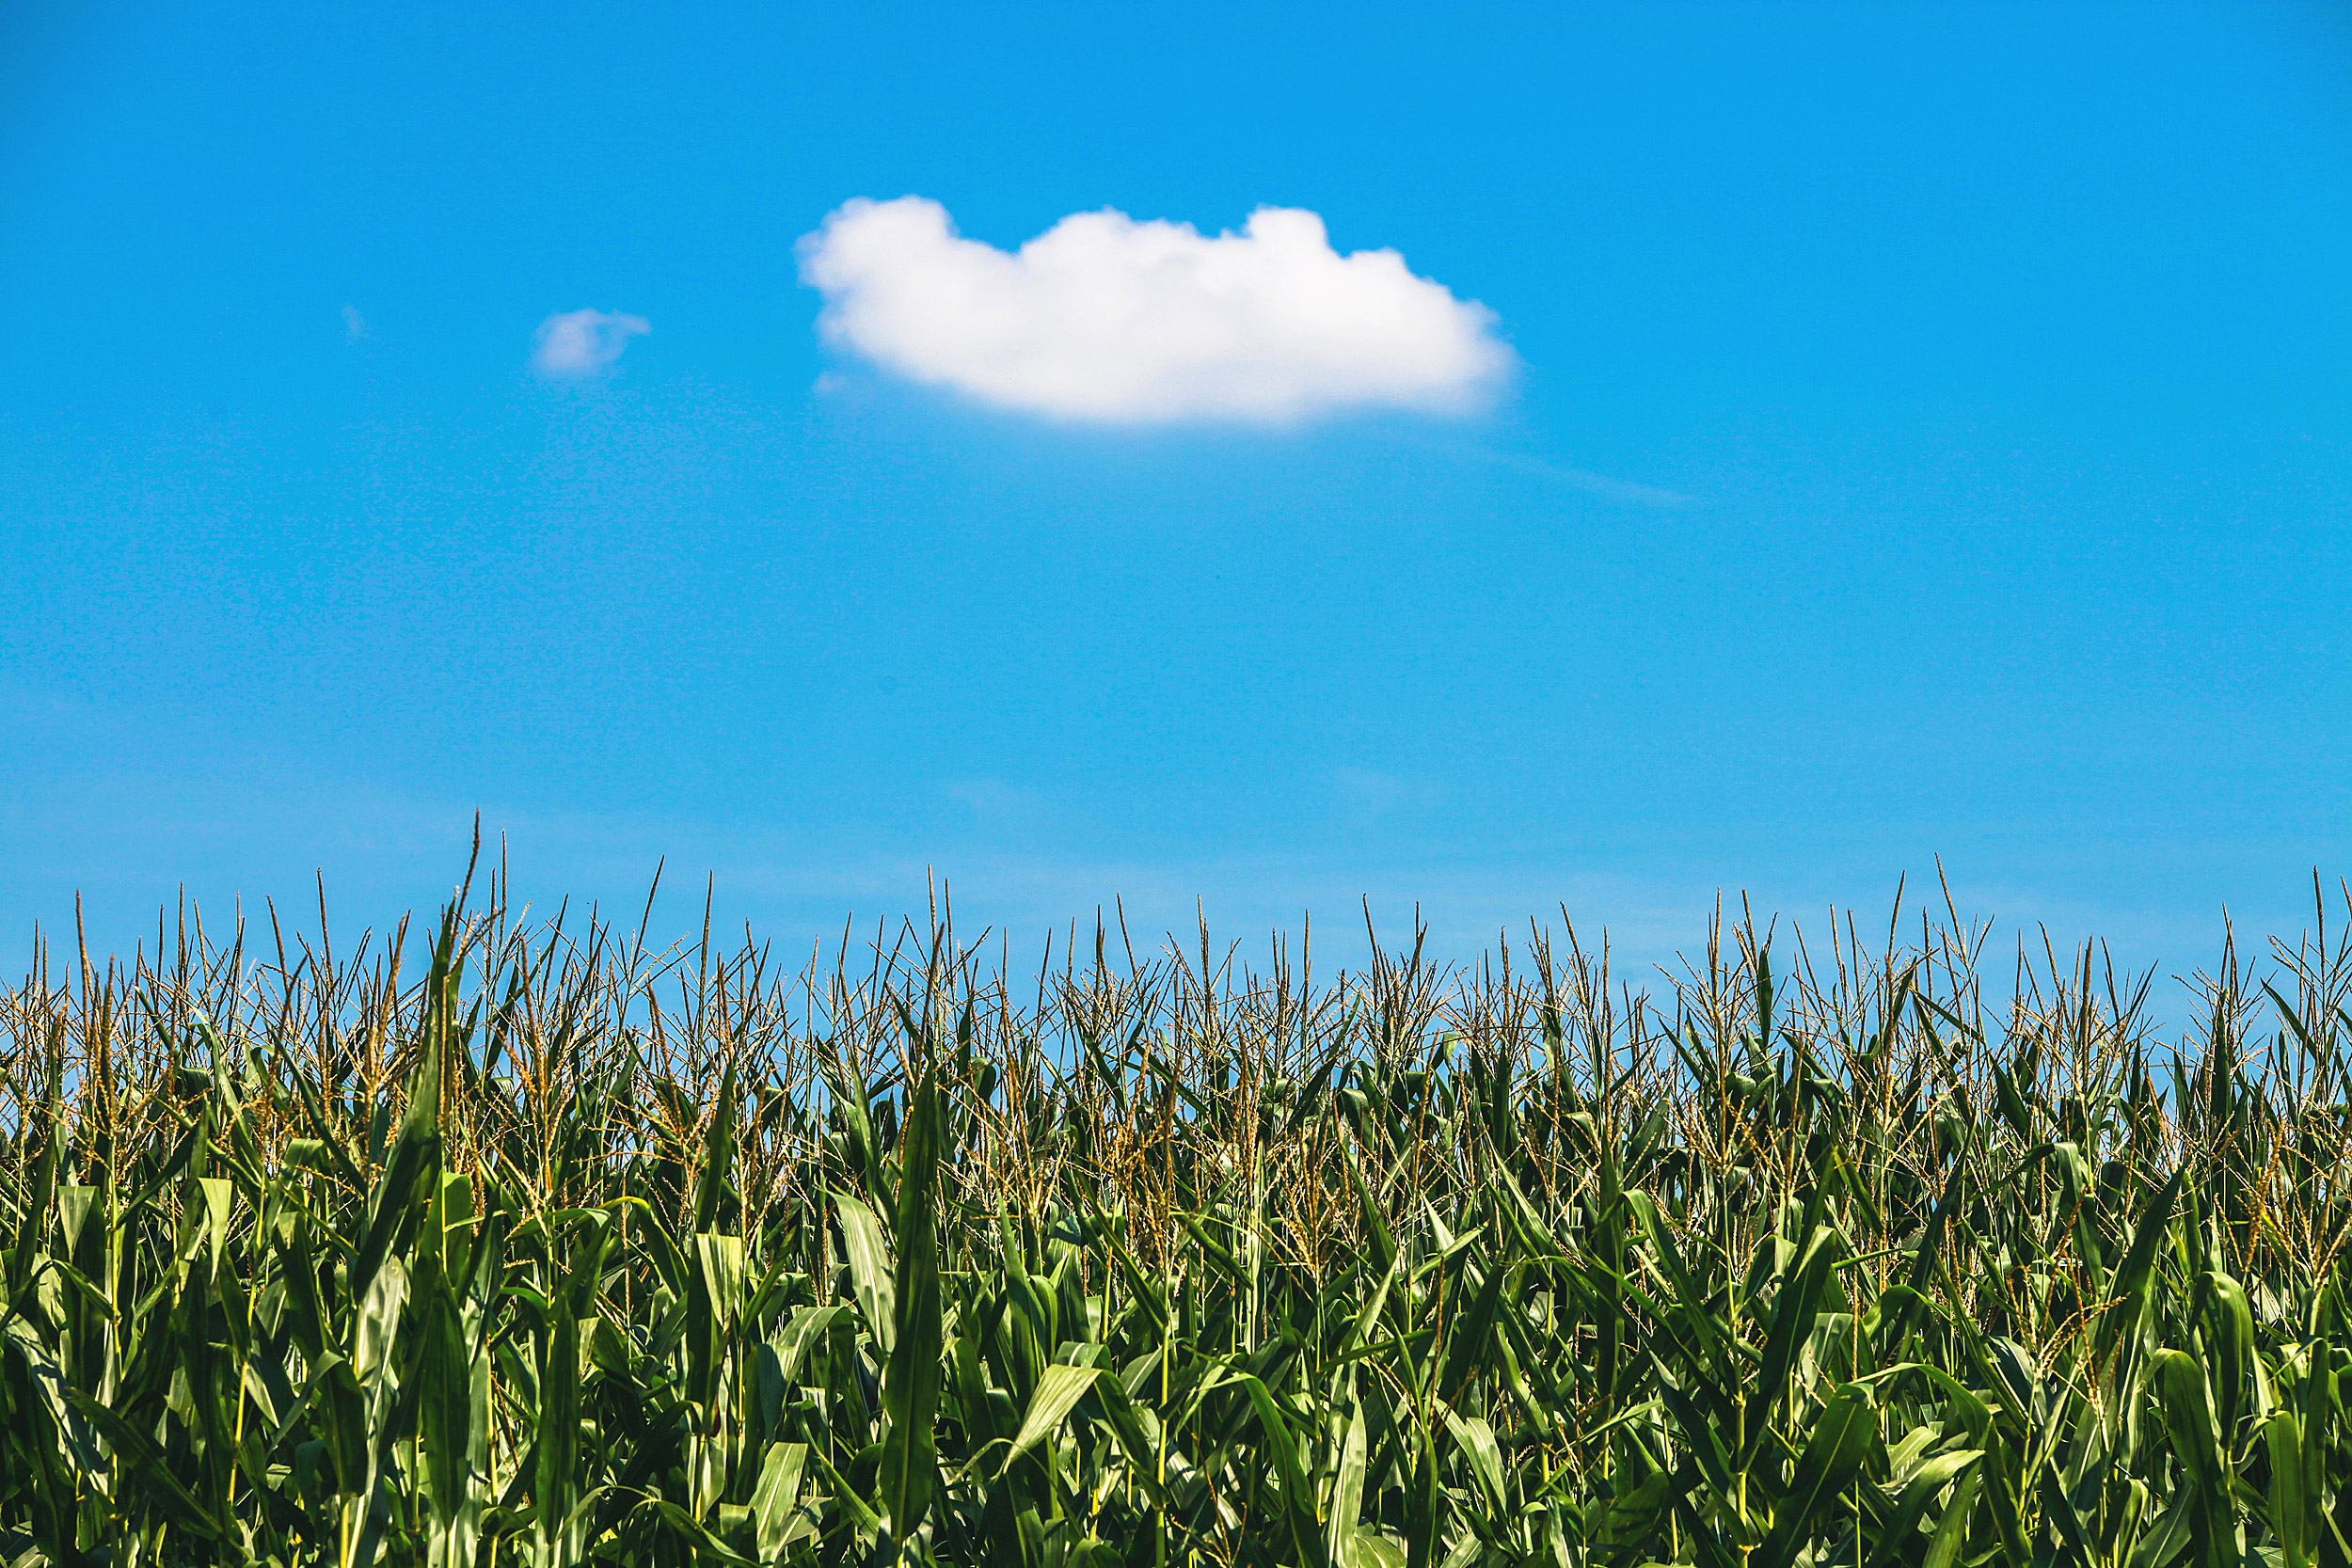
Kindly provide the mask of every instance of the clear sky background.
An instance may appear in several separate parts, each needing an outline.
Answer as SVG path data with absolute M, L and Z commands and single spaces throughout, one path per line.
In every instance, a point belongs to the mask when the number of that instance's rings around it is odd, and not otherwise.
M 714 872 L 719 917 L 787 941 L 923 907 L 927 866 L 956 887 L 960 923 L 1002 922 L 1019 942 L 1121 895 L 1140 927 L 1189 924 L 1197 895 L 1221 933 L 1423 914 L 1454 953 L 1561 905 L 1645 958 L 1692 942 L 1719 888 L 1814 921 L 1830 902 L 1874 911 L 1942 857 L 1964 910 L 2185 967 L 2221 927 L 2294 927 L 2352 844 L 2352 24 L 2341 7 L 2272 5 L 1041 7 L 455 6 L 12 4 L 0 25 L 0 937 L 70 927 L 78 889 L 95 940 L 126 944 L 171 897 L 309 904 L 314 870 L 354 925 L 446 892 L 478 809 L 529 895 L 632 903 L 666 854 L 682 932 Z M 1235 230 L 1265 203 L 1320 213 L 1339 251 L 1394 247 L 1413 272 L 1492 310 L 1519 369 L 1483 414 L 1354 413 L 1297 423 L 1103 427 L 985 407 L 823 346 L 793 246 L 845 200 L 917 195 L 943 202 L 964 234 L 1007 250 L 1087 210 Z M 649 323 L 603 377 L 552 382 L 529 369 L 540 323 L 585 308 Z

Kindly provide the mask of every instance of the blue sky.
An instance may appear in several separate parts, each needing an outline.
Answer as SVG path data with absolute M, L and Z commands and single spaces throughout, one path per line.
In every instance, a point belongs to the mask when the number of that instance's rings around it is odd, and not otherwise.
M 1122 895 L 1140 926 L 1189 923 L 1198 895 L 1220 931 L 1422 912 L 1455 951 L 1562 903 L 1645 958 L 1692 942 L 1718 888 L 1811 918 L 1947 868 L 1964 909 L 2181 963 L 2211 944 L 2224 906 L 2255 928 L 2299 921 L 2312 874 L 2352 871 L 2352 25 L 2339 9 L 2280 6 L 454 7 L 15 6 L 0 27 L 0 933 L 69 924 L 77 889 L 97 939 L 127 943 L 167 898 L 309 900 L 314 870 L 353 922 L 445 892 L 478 809 L 532 897 L 633 900 L 663 854 L 676 887 L 715 873 L 719 914 L 787 941 L 923 906 L 927 867 L 1018 940 Z M 1099 424 L 991 405 L 820 342 L 794 246 L 847 200 L 935 199 L 967 237 L 1008 250 L 1087 211 L 1237 230 L 1261 205 L 1316 212 L 1339 252 L 1394 248 L 1414 274 L 1489 310 L 1517 368 L 1479 412 L 1342 409 L 1297 420 Z M 603 375 L 552 381 L 529 368 L 541 322 L 590 309 L 647 323 Z

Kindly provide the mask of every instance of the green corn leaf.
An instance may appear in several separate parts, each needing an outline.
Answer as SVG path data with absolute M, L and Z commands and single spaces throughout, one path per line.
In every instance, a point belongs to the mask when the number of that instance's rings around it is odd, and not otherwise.
M 1323 1564 L 1324 1540 L 1314 1510 L 1312 1495 L 1301 1465 L 1296 1436 L 1281 1415 L 1270 1390 L 1255 1376 L 1242 1374 L 1236 1380 L 1248 1394 L 1267 1457 L 1280 1484 L 1282 1514 L 1296 1563 Z
M 1485 1499 L 1489 1519 L 1500 1521 L 1511 1513 L 1511 1502 L 1504 1481 L 1502 1453 L 1493 1430 L 1482 1418 L 1462 1418 L 1449 1411 L 1444 1418 L 1468 1464 L 1474 1483 L 1473 1494 Z
M 809 1449 L 805 1444 L 778 1441 L 769 1446 L 751 1505 L 755 1523 L 756 1551 L 761 1563 L 774 1563 L 796 1535 L 795 1514 Z
M 538 1369 L 539 1405 L 536 1423 L 536 1465 L 533 1500 L 536 1511 L 536 1543 L 540 1568 L 574 1568 L 581 1560 L 584 1544 L 578 1521 L 582 1501 L 579 1448 L 580 1369 L 578 1324 L 571 1291 L 558 1291 Z
M 2174 1454 L 2182 1465 L 2185 1482 L 2199 1501 L 2198 1519 L 2207 1568 L 2237 1568 L 2239 1560 L 2233 1483 L 2218 1445 L 2204 1370 L 2194 1357 L 2177 1349 L 2159 1350 L 2151 1364 L 2151 1372 L 2163 1410 Z
M 1365 1534 L 1359 1524 L 1369 1451 L 1367 1424 L 1361 1402 L 1350 1399 L 1325 1529 L 1325 1556 L 1335 1568 L 1346 1568 L 1364 1556 L 1357 1542 Z
M 1982 1449 L 1959 1449 L 1938 1454 L 1921 1464 L 1906 1481 L 1890 1521 L 1882 1532 L 1880 1543 L 1867 1560 L 1865 1568 L 1881 1568 L 1906 1558 L 1917 1546 L 1916 1534 L 1927 1510 L 1938 1496 L 1963 1475 L 1969 1479 L 1969 1498 L 1972 1503 L 1974 1472 L 1982 1456 Z M 1952 1493 L 1955 1502 L 1961 1494 L 1956 1486 Z M 1939 1513 L 1939 1533 L 1943 1514 Z
M 1840 1390 L 1821 1411 L 1804 1448 L 1786 1493 L 1773 1506 L 1772 1529 L 1751 1561 L 1751 1568 L 1788 1568 L 1801 1549 L 1817 1536 L 1836 1534 L 1837 1502 L 1867 1463 L 1877 1441 L 1877 1411 L 1866 1390 L 1851 1387 Z
M 1792 1375 L 1799 1351 L 1815 1328 L 1823 1299 L 1843 1252 L 1842 1243 L 1832 1227 L 1815 1227 L 1793 1278 L 1783 1286 L 1776 1301 L 1758 1384 L 1764 1394 L 1764 1409 L 1751 1413 L 1749 1436 L 1738 1458 L 1744 1469 L 1764 1442 L 1772 1415 L 1796 1398 Z
M 1470 1377 L 1495 1354 L 1495 1323 L 1510 1270 L 1501 1259 L 1490 1259 L 1487 1272 L 1468 1311 L 1446 1327 L 1447 1352 L 1438 1382 L 1439 1399 L 1449 1403 L 1457 1399 Z
M 2102 1315 L 2096 1341 L 2096 1355 L 2103 1361 L 2113 1353 L 2126 1328 L 2137 1323 L 2143 1304 L 2146 1287 L 2186 1172 L 2185 1165 L 2172 1174 L 2142 1214 L 2128 1251 L 2113 1275 L 2107 1293 L 2110 1303 Z
M 1009 1468 L 1012 1461 L 1046 1440 L 1061 1424 L 1081 1399 L 1099 1383 L 1111 1380 L 1109 1373 L 1089 1368 L 1056 1365 L 1044 1369 L 1021 1424 L 998 1470 Z
M 927 1072 L 914 1093 L 905 1131 L 895 1229 L 898 1254 L 893 1303 L 894 1333 L 884 1377 L 883 1399 L 890 1424 L 882 1455 L 879 1509 L 893 1540 L 902 1543 L 911 1540 L 930 1511 L 936 1460 L 933 1423 L 943 1386 L 945 1347 L 935 1219 L 938 1167 L 943 1149 L 936 1080 Z
M 887 1357 L 895 1347 L 898 1309 L 896 1298 L 895 1272 L 890 1263 L 881 1224 L 866 1204 L 849 1194 L 837 1192 L 833 1195 L 844 1242 L 844 1255 L 856 1302 L 878 1348 Z
M 2289 1568 L 2305 1568 L 2311 1560 L 2307 1543 L 2307 1503 L 2304 1489 L 2306 1476 L 2300 1423 L 2293 1411 L 2282 1409 L 2274 1412 L 2265 1424 L 2265 1440 L 2270 1469 L 2269 1487 L 2270 1527 Z
M 414 1230 L 423 1212 L 418 1191 L 437 1161 L 439 1149 L 437 1111 L 440 1089 L 440 1055 L 437 1040 L 428 1037 L 422 1061 L 410 1082 L 408 1102 L 403 1120 L 369 1201 L 367 1226 L 349 1270 L 356 1289 L 364 1293 L 398 1240 Z
M 1920 1568 L 1955 1568 L 1965 1546 L 1969 1523 L 1973 1514 L 1979 1476 L 1979 1467 L 1971 1465 L 1961 1477 L 1920 1560 Z
M 2217 1423 L 2225 1449 L 2234 1446 L 2233 1440 L 2244 1409 L 2255 1349 L 2252 1307 L 2243 1287 L 2230 1275 L 2210 1271 L 2201 1276 L 2197 1289 L 2207 1331 L 2209 1378 L 2214 1391 Z

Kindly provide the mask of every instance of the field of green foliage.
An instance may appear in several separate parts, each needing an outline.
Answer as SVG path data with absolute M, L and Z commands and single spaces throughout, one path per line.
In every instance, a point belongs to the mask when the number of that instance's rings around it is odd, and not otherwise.
M 1677 973 L 1613 976 L 1604 956 L 1534 930 L 1469 969 L 1433 968 L 1414 947 L 1328 975 L 1278 942 L 1252 965 L 1205 938 L 1137 956 L 1116 926 L 1013 975 L 944 928 L 796 965 L 754 945 L 647 951 L 641 933 L 510 916 L 496 878 L 421 934 L 164 929 L 158 948 L 119 963 L 54 946 L 0 1006 L 0 1563 L 656 1564 L 1611 1564 L 2285 1568 L 2352 1563 L 2352 1307 L 2344 1289 L 2351 973 L 2338 896 L 2315 907 L 2313 931 L 2178 985 L 2116 976 L 2094 958 L 1907 911 L 1870 938 L 1718 921 Z

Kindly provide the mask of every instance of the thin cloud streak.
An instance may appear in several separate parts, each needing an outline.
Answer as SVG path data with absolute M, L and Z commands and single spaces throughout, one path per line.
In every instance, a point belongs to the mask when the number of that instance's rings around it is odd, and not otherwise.
M 1670 489 L 1645 484 L 1522 454 L 1470 448 L 1468 454 L 1497 467 L 1548 480 L 1596 498 L 1628 505 L 1661 510 L 1677 510 L 1700 504 L 1694 497 Z

